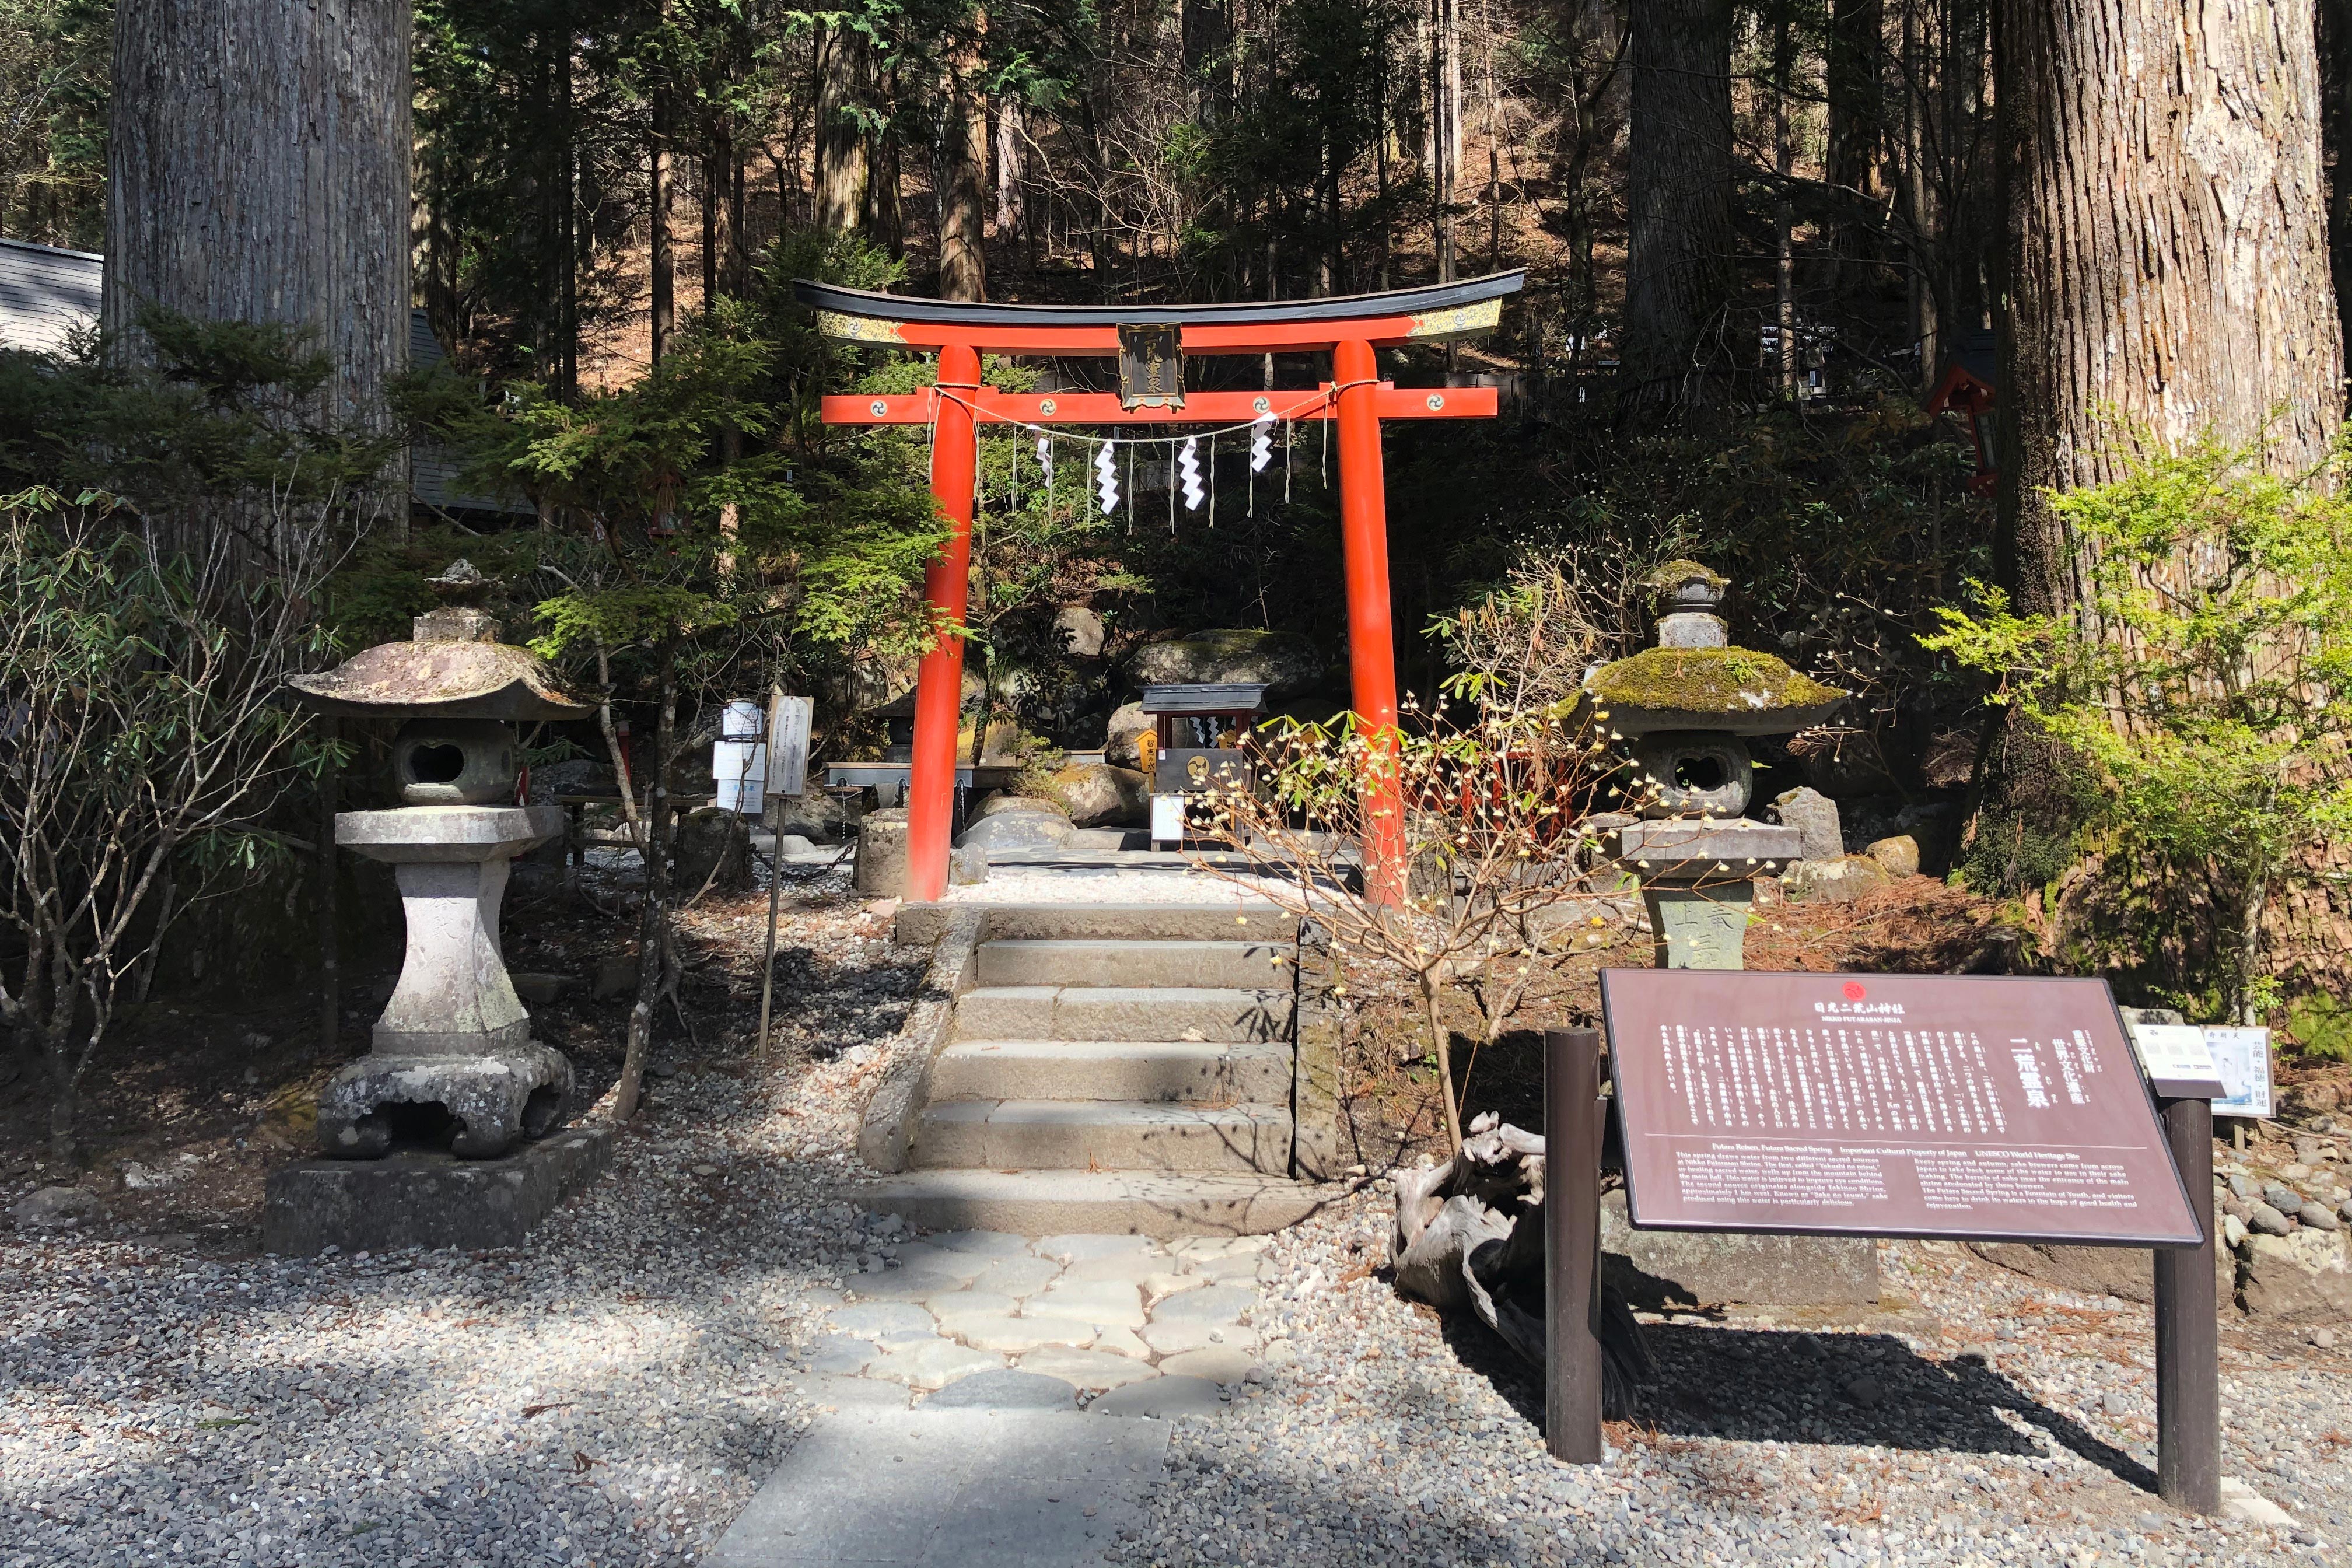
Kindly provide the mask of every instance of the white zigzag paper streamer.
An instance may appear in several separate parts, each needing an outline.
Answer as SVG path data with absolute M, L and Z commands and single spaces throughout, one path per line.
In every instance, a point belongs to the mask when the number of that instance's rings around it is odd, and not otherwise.
M 1119 498 L 1119 487 L 1117 471 L 1115 447 L 1112 443 L 1106 441 L 1098 448 L 1095 466 L 1097 482 L 1097 490 L 1101 510 L 1107 515 L 1115 510 Z
M 1206 495 L 1202 483 L 1196 437 L 1187 437 L 1181 450 L 1178 460 L 1187 510 L 1198 510 Z
M 1054 460 L 1049 438 L 1041 435 L 1036 443 L 1036 453 L 1044 482 L 1050 485 L 1054 476 Z
M 1253 474 L 1263 471 L 1270 462 L 1272 453 L 1271 436 L 1273 415 L 1266 414 L 1257 416 L 1249 452 L 1250 469 Z

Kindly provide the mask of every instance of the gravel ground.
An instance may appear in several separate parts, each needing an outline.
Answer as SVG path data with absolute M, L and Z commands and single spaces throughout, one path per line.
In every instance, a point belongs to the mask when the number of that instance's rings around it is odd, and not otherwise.
M 1265 1255 L 1264 1305 L 1252 1321 L 1280 1373 L 1265 1390 L 1245 1389 L 1225 1422 L 1186 1422 L 1174 1436 L 1171 1477 L 1151 1498 L 1150 1525 L 1120 1548 L 1125 1563 L 2338 1563 L 2333 1543 L 2352 1534 L 2352 1479 L 2342 1460 L 2352 1361 L 2307 1348 L 2271 1354 L 2224 1340 L 2225 1471 L 2295 1514 L 2300 1531 L 2191 1520 L 2156 1500 L 2150 1314 L 2143 1308 L 2045 1289 L 1942 1245 L 1893 1244 L 1883 1253 L 1884 1310 L 1841 1323 L 1684 1317 L 1647 1331 L 1662 1370 L 1636 1421 L 1611 1427 L 1611 1461 L 1591 1469 L 1555 1464 L 1541 1446 L 1539 1385 L 1481 1326 L 1446 1323 L 1398 1296 L 1379 1271 L 1391 1200 L 1371 1191 L 1281 1237 Z
M 164 1562 L 454 1568 L 514 1564 L 663 1564 L 698 1561 L 812 1416 L 789 1350 L 814 1341 L 847 1274 L 884 1264 L 862 1216 L 839 1199 L 860 1110 L 887 1036 L 920 973 L 920 956 L 891 948 L 867 907 L 830 884 L 797 891 L 787 932 L 829 987 L 792 1010 L 785 1033 L 838 1057 L 753 1078 L 744 1065 L 679 1070 L 621 1141 L 614 1172 L 514 1251 L 277 1260 L 239 1246 L 214 1257 L 186 1252 L 187 1237 L 115 1237 L 104 1224 L 52 1237 L 0 1236 L 0 1566 Z
M 756 1075 L 727 1054 L 657 1082 L 650 1110 L 622 1138 L 614 1173 L 514 1252 L 278 1260 L 216 1238 L 151 1237 L 103 1222 L 53 1237 L 0 1236 L 0 1568 L 164 1563 L 402 1568 L 697 1563 L 848 1372 L 834 1309 L 894 1259 L 926 1260 L 841 1202 L 857 1119 L 924 956 L 890 946 L 883 908 L 843 897 L 839 877 L 794 890 L 784 943 L 807 983 L 784 1010 L 784 1037 L 824 1059 Z M 2352 1537 L 2352 1357 L 2236 1324 L 2224 1331 L 2225 1468 L 2294 1514 L 2298 1529 L 2189 1521 L 2145 1489 L 2156 1448 L 2147 1310 L 2045 1288 L 1944 1246 L 1890 1246 L 1883 1310 L 1847 1321 L 1684 1317 L 1649 1330 L 1663 1373 L 1598 1469 L 1555 1466 L 1535 1425 L 1540 1389 L 1487 1334 L 1400 1300 L 1380 1268 L 1390 1200 L 1377 1188 L 1276 1239 L 1255 1260 L 1256 1370 L 1221 1415 L 1181 1420 L 1143 1529 L 1114 1552 L 1126 1564 L 1945 1563 L 2348 1563 L 2336 1544 Z M 712 911 L 706 920 L 755 942 L 761 913 Z

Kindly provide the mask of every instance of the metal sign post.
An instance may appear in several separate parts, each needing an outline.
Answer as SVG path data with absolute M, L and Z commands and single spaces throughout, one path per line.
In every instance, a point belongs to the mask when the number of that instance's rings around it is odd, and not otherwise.
M 1605 1103 L 1599 1095 L 1599 1034 L 1591 1030 L 1545 1032 L 1546 1152 L 1545 1200 L 1549 1267 L 1547 1298 L 1546 1441 L 1552 1457 L 1570 1463 L 1596 1464 L 1602 1460 L 1602 1350 L 1597 1334 L 1600 1310 L 1599 1181 Z
M 2210 1101 L 2191 1098 L 2163 1100 L 2161 1111 L 2169 1147 L 2197 1210 L 2205 1238 L 2200 1247 L 2155 1249 L 2153 1283 L 2158 1400 L 2159 1495 L 2177 1507 L 2207 1516 L 2220 1511 L 2220 1412 L 2215 1244 L 2211 1208 L 2212 1119 Z

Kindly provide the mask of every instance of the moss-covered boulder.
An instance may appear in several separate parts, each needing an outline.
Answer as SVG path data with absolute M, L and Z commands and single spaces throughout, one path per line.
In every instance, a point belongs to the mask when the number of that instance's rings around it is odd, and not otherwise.
M 1192 633 L 1173 640 L 1148 645 L 1137 651 L 1129 666 L 1129 679 L 1137 686 L 1203 683 L 1261 683 L 1267 686 L 1267 700 L 1275 700 L 1307 690 L 1322 678 L 1325 663 L 1307 638 L 1289 632 L 1239 629 L 1219 629 Z

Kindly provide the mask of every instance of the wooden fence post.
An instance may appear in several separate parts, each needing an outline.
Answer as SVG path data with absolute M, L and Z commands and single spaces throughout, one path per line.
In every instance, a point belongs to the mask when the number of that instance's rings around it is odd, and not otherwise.
M 1597 1335 L 1600 1295 L 1599 1186 L 1603 1107 L 1599 1095 L 1599 1035 L 1593 1030 L 1555 1030 L 1545 1033 L 1547 1289 L 1546 1438 L 1551 1456 L 1569 1463 L 1597 1464 L 1602 1460 L 1602 1351 Z

